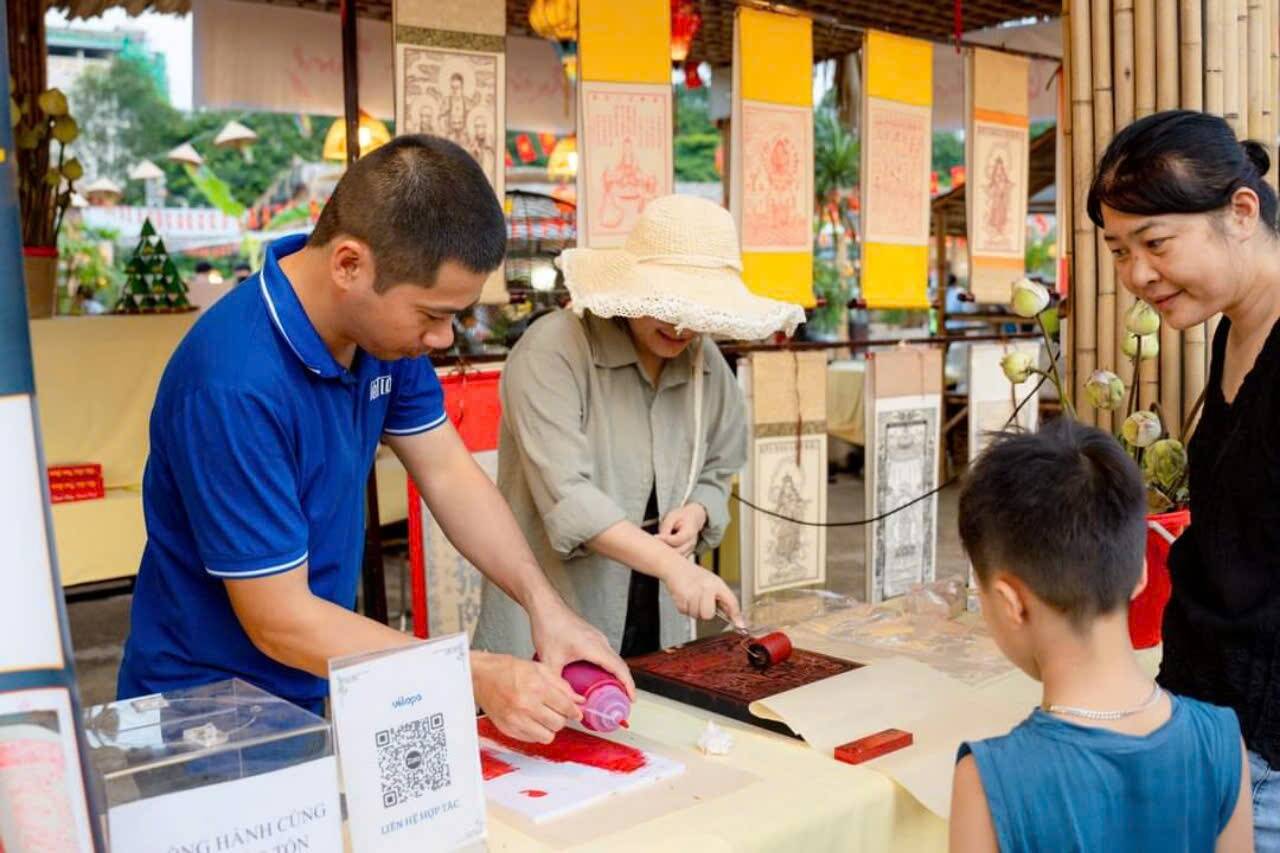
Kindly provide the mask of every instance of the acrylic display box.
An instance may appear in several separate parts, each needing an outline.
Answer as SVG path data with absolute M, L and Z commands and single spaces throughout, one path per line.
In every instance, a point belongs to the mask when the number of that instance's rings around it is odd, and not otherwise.
M 85 713 L 85 730 L 93 766 L 103 785 L 112 850 L 132 850 L 128 840 L 145 827 L 149 848 L 172 831 L 172 843 L 202 849 L 193 839 L 203 838 L 215 849 L 236 841 L 279 842 L 291 834 L 313 835 L 311 850 L 340 849 L 341 828 L 336 764 L 331 728 L 326 720 L 236 678 L 218 683 L 95 706 Z

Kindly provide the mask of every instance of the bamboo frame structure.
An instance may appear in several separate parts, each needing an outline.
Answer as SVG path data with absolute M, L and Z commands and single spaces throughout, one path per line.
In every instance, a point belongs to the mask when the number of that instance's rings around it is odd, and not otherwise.
M 1157 0 L 1156 26 L 1157 30 L 1157 105 L 1159 110 L 1176 109 L 1180 104 L 1179 84 L 1181 60 L 1178 39 L 1178 6 L 1175 0 Z M 1181 334 L 1164 323 L 1160 331 L 1159 379 L 1158 392 L 1152 396 L 1161 403 L 1166 415 L 1165 422 L 1177 421 L 1181 408 Z
M 1224 0 L 1204 0 L 1203 28 L 1204 46 L 1204 112 L 1219 116 L 1225 116 L 1225 90 L 1224 65 L 1225 45 Z
M 1248 105 L 1249 79 L 1249 65 L 1248 56 L 1249 44 L 1248 21 L 1249 16 L 1248 9 L 1249 0 L 1235 0 L 1237 19 L 1237 65 L 1236 72 L 1239 86 L 1237 100 L 1240 117 L 1238 134 L 1240 139 L 1248 139 L 1250 134 Z
M 1060 68 L 1058 112 L 1059 135 L 1055 168 L 1056 173 L 1059 250 L 1063 257 L 1059 269 L 1060 278 L 1059 287 L 1067 285 L 1068 309 L 1060 325 L 1059 349 L 1065 355 L 1062 360 L 1063 380 L 1076 398 L 1075 320 L 1070 314 L 1071 295 L 1075 293 L 1074 208 L 1074 189 L 1072 115 L 1072 50 L 1064 49 Z M 1060 26 L 1065 41 L 1070 39 L 1071 18 L 1068 0 L 1064 0 Z
M 1248 31 L 1247 61 L 1248 74 L 1247 97 L 1248 131 L 1249 138 L 1265 139 L 1265 130 L 1263 108 L 1266 95 L 1266 79 L 1264 75 L 1264 65 L 1269 59 L 1269 45 L 1265 27 L 1264 0 L 1247 0 L 1248 12 Z
M 1277 98 L 1280 93 L 1280 82 L 1277 78 L 1280 73 L 1280 2 L 1271 0 L 1266 5 L 1268 15 L 1267 28 L 1270 37 L 1268 74 L 1267 72 L 1268 88 L 1265 109 L 1269 118 L 1266 142 L 1271 161 L 1267 178 L 1273 187 L 1277 186 L 1277 177 L 1280 166 L 1280 154 L 1277 150 L 1277 139 L 1280 134 L 1280 109 L 1277 104 Z
M 1087 424 L 1096 423 L 1095 411 L 1088 403 L 1083 387 L 1097 364 L 1097 247 L 1095 229 L 1087 214 L 1085 203 L 1094 168 L 1093 86 L 1091 57 L 1092 32 L 1089 0 L 1079 0 L 1071 6 L 1070 42 L 1074 60 L 1071 69 L 1073 172 L 1074 270 L 1072 296 L 1073 305 L 1072 320 L 1076 356 L 1074 390 L 1078 419 Z
M 1092 56 L 1094 137 L 1094 163 L 1098 161 L 1114 134 L 1114 99 L 1111 50 L 1112 34 L 1112 0 L 1092 0 L 1091 18 L 1093 50 Z M 1101 231 L 1095 229 L 1097 271 L 1096 368 L 1117 370 L 1117 336 L 1114 330 L 1117 326 L 1115 267 Z M 1110 430 L 1112 426 L 1112 414 L 1108 411 L 1097 411 L 1096 422 L 1099 427 Z
M 1208 77 L 1203 40 L 1203 8 L 1201 0 L 1181 0 L 1180 18 L 1183 95 L 1183 107 L 1187 109 L 1205 109 L 1204 101 Z M 1174 424 L 1180 424 L 1203 388 L 1205 380 L 1204 344 L 1205 324 L 1198 324 L 1182 332 L 1182 375 L 1181 406 L 1174 406 L 1170 400 L 1164 400 L 1170 434 L 1178 438 L 1179 428 Z
M 1191 110 L 1202 110 L 1204 102 L 1204 56 L 1202 6 L 1201 0 L 1180 0 L 1179 5 L 1181 108 Z
M 1155 112 L 1156 106 L 1155 8 L 1155 0 L 1134 0 L 1134 32 L 1133 45 L 1134 67 L 1134 118 L 1142 118 Z

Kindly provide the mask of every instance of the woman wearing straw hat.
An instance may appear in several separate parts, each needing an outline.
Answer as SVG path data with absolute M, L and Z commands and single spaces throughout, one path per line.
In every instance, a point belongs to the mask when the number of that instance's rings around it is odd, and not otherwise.
M 675 194 L 650 201 L 621 250 L 566 250 L 558 261 L 572 298 L 572 310 L 554 313 L 533 325 L 513 350 L 502 380 L 503 417 L 499 453 L 499 484 L 554 587 L 626 657 L 689 640 L 689 617 L 712 619 L 718 609 L 737 622 L 739 603 L 722 580 L 690 560 L 697 550 L 718 545 L 727 524 L 730 481 L 746 460 L 744 403 L 732 372 L 709 336 L 756 341 L 783 329 L 789 334 L 804 317 L 799 307 L 754 296 L 743 286 L 736 230 L 730 213 L 709 201 Z M 531 654 L 524 612 L 494 585 L 486 584 L 475 640 L 477 648 Z

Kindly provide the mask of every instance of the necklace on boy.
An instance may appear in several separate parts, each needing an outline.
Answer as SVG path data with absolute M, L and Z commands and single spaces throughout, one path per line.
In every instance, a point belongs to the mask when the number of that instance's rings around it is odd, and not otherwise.
M 1163 692 L 1158 684 L 1153 684 L 1152 693 L 1140 704 L 1130 709 L 1110 711 L 1101 711 L 1056 704 L 1044 706 L 1044 710 L 1050 713 L 1072 716 L 1099 721 L 1110 721 L 1122 719 L 1139 713 L 1149 708 L 1157 702 Z

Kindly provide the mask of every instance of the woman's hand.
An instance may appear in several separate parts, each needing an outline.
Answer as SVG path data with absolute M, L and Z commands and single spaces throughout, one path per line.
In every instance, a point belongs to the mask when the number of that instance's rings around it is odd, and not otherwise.
M 662 520 L 657 534 L 657 538 L 686 557 L 693 556 L 701 532 L 707 522 L 708 517 L 705 508 L 697 503 L 690 503 L 669 513 Z
M 740 611 L 737 599 L 721 578 L 698 565 L 672 549 L 654 574 L 666 585 L 679 611 L 683 614 L 705 620 L 715 618 L 718 606 L 734 624 L 740 623 Z

